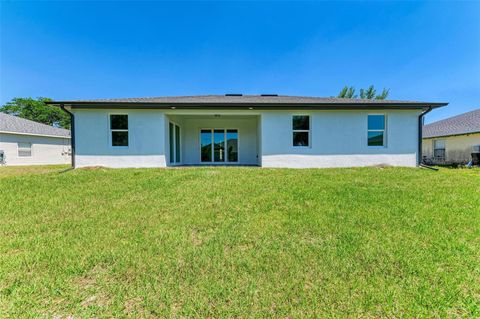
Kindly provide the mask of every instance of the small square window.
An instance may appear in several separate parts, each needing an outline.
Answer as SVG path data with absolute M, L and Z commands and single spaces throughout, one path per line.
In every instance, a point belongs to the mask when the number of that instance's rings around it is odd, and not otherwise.
M 385 116 L 383 115 L 369 115 L 368 118 L 368 129 L 371 130 L 384 130 L 385 128 Z
M 32 145 L 31 143 L 19 143 L 17 144 L 18 148 L 18 156 L 21 157 L 31 157 L 32 155 L 31 149 Z
M 128 131 L 112 131 L 112 146 L 128 146 Z
M 371 146 L 383 146 L 384 137 L 384 133 L 381 131 L 369 131 L 368 134 L 368 145 Z
M 110 118 L 110 128 L 113 130 L 128 130 L 128 115 L 111 115 Z
M 293 116 L 293 130 L 309 130 L 309 116 L 299 115 L 301 116 Z
M 309 132 L 293 132 L 293 146 L 309 146 Z

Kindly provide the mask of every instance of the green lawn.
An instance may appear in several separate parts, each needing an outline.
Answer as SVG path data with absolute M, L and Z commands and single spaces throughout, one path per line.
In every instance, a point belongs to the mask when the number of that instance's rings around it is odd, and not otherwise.
M 8 168 L 0 168 L 0 317 L 55 317 L 59 318 L 124 317 L 302 318 L 309 317 L 480 317 L 480 170 L 458 170 L 442 169 L 438 172 L 420 169 L 382 168 L 303 170 L 245 168 L 209 168 L 110 170 L 105 169 L 64 171 L 57 167 L 38 175 L 30 168 L 28 174 L 19 176 Z

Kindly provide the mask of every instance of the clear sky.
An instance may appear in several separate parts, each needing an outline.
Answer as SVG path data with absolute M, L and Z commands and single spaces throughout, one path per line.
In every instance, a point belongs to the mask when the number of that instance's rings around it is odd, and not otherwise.
M 0 65 L 0 104 L 14 97 L 50 97 L 56 99 L 85 99 L 96 98 L 238 93 L 250 94 L 271 93 L 292 95 L 333 96 L 345 85 L 364 87 L 373 84 L 378 88 L 391 88 L 389 99 L 397 99 L 451 102 L 448 107 L 431 112 L 426 122 L 440 119 L 480 107 L 480 2 L 379 2 L 176 2 L 66 2 L 17 2 L 0 0 L 0 34 L 1 38 Z

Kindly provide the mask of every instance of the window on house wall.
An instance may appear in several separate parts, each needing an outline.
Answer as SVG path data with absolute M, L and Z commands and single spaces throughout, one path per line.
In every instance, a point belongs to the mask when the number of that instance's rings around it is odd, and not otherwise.
M 32 156 L 32 152 L 31 150 L 32 144 L 30 143 L 18 143 L 18 156 L 21 157 L 30 157 Z
M 385 115 L 368 115 L 368 146 L 385 146 L 385 138 L 386 124 Z
M 443 160 L 445 159 L 445 140 L 434 140 L 434 156 L 436 159 Z
M 112 146 L 128 146 L 129 135 L 128 126 L 128 115 L 112 114 L 110 116 L 110 120 L 111 140 Z
M 293 140 L 293 146 L 298 147 L 306 147 L 310 146 L 310 116 L 306 115 L 294 115 L 292 118 Z

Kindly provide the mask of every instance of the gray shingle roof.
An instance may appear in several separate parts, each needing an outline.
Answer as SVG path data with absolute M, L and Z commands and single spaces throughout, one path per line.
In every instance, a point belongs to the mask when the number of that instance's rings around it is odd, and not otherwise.
M 9 132 L 26 134 L 45 135 L 55 136 L 62 137 L 70 137 L 70 131 L 66 129 L 57 128 L 47 125 L 29 120 L 7 114 L 0 112 L 0 132 Z
M 442 136 L 459 135 L 471 133 L 480 132 L 480 109 L 478 109 L 473 111 L 465 113 L 429 124 L 423 127 L 423 137 L 428 138 Z
M 269 95 L 265 96 L 259 95 L 250 95 L 232 96 L 228 95 L 209 95 L 187 96 L 177 96 L 155 97 L 133 98 L 98 99 L 88 100 L 80 100 L 60 101 L 46 102 L 49 104 L 73 104 L 93 104 L 117 103 L 158 104 L 184 104 L 223 105 L 225 106 L 237 104 L 256 104 L 287 105 L 306 104 L 339 105 L 351 104 L 362 105 L 407 105 L 411 104 L 441 106 L 448 104 L 446 103 L 441 103 L 410 101 L 388 100 L 348 99 L 350 98 L 320 97 L 290 96 L 282 95 Z
M 175 96 L 132 98 L 93 99 L 95 100 L 78 100 L 78 102 L 139 102 L 143 103 L 147 102 L 156 103 L 319 103 L 375 103 L 379 104 L 390 103 L 396 103 L 407 102 L 419 103 L 421 102 L 407 101 L 385 100 L 374 100 L 352 99 L 344 98 L 322 97 L 289 96 L 283 95 L 276 96 L 246 95 L 237 96 L 223 95 L 199 95 L 197 96 Z

